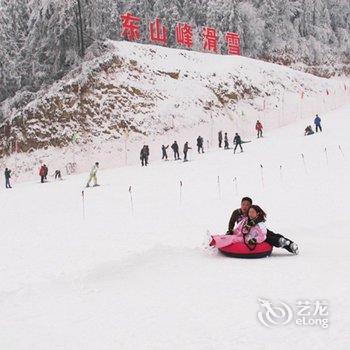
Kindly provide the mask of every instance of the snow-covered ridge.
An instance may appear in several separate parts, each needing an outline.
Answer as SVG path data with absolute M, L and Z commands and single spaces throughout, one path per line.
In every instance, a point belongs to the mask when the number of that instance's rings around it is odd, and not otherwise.
M 11 118 L 1 127 L 0 131 L 3 142 L 0 148 L 0 156 L 8 155 L 16 150 L 21 153 L 30 152 L 40 158 L 47 152 L 52 153 L 52 148 L 61 149 L 60 160 L 63 164 L 68 161 L 65 150 L 72 145 L 73 134 L 78 141 L 76 153 L 82 150 L 89 151 L 91 145 L 118 145 L 117 152 L 124 148 L 124 134 L 130 141 L 151 135 L 161 135 L 167 132 L 192 128 L 204 123 L 210 123 L 219 128 L 223 124 L 230 122 L 232 127 L 245 134 L 252 128 L 252 123 L 258 118 L 263 120 L 266 127 L 271 128 L 281 126 L 320 110 L 324 111 L 342 103 L 343 82 L 321 78 L 282 66 L 243 57 L 215 55 L 125 42 L 108 41 L 109 52 L 101 57 L 84 63 L 81 68 L 69 74 L 46 91 L 39 91 L 38 98 L 21 109 L 12 111 Z M 332 99 L 327 94 L 327 90 Z

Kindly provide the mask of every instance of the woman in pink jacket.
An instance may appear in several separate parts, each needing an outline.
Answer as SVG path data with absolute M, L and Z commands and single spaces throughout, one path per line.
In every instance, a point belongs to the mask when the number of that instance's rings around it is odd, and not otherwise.
M 213 240 L 210 245 L 214 246 L 218 248 L 222 248 L 232 244 L 233 243 L 245 243 L 249 245 L 255 245 L 264 241 L 265 241 L 266 237 L 267 230 L 265 224 L 266 213 L 257 205 L 252 205 L 249 210 L 248 217 L 244 217 L 242 220 L 237 223 L 233 231 L 233 235 L 224 235 L 212 236 Z

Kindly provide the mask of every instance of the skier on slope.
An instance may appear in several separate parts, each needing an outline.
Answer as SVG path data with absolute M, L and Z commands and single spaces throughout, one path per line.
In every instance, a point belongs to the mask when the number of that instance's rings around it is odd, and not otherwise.
M 175 160 L 179 160 L 180 159 L 179 154 L 179 147 L 176 140 L 175 142 L 174 140 L 174 142 L 171 147 L 173 150 L 174 154 L 174 158 Z
M 316 116 L 314 120 L 314 122 L 316 129 L 316 134 L 318 131 L 322 132 L 321 119 L 318 115 L 317 113 Z
M 313 132 L 311 125 L 310 125 L 306 127 L 305 130 L 304 135 L 307 136 L 314 134 L 314 130 Z
M 226 132 L 225 131 L 224 138 L 224 149 L 229 149 L 229 145 L 228 136 Z
M 93 181 L 94 183 L 94 187 L 98 186 L 97 181 L 97 172 L 99 168 L 99 164 L 97 161 L 92 168 L 90 172 L 89 179 L 87 183 L 86 187 L 90 187 L 90 182 Z
M 41 166 L 39 171 L 39 175 L 41 179 L 41 183 L 44 183 L 46 178 L 47 172 L 47 168 L 45 164 Z
M 170 145 L 164 146 L 166 145 L 162 145 L 162 161 L 163 159 L 168 160 L 167 150 L 169 146 Z
M 183 150 L 184 156 L 184 162 L 185 162 L 189 161 L 187 159 L 187 154 L 189 149 L 193 149 L 190 147 L 189 148 L 188 142 L 185 142 Z
M 243 152 L 242 143 L 242 141 L 240 135 L 237 133 L 236 132 L 233 142 L 235 144 L 234 153 L 235 153 L 238 146 L 240 147 L 241 151 L 242 152 Z
M 222 131 L 219 131 L 218 136 L 219 148 L 223 147 L 222 146 L 222 139 L 223 141 Z
M 204 141 L 202 137 L 200 136 L 198 136 L 197 141 L 197 145 L 198 153 L 204 153 L 203 144 Z
M 247 197 L 243 197 L 241 201 L 241 208 L 234 210 L 230 218 L 228 226 L 228 230 L 226 234 L 230 235 L 234 234 L 233 229 L 234 231 L 235 226 L 248 216 L 249 210 L 253 203 L 251 198 Z M 295 254 L 299 254 L 298 245 L 289 239 L 280 234 L 277 234 L 268 229 L 267 230 L 266 235 L 266 239 L 265 241 L 275 247 L 284 248 L 289 252 Z
M 142 167 L 143 166 L 147 166 L 148 164 L 149 150 L 148 146 L 144 145 L 141 150 L 140 153 L 140 158 Z
M 257 132 L 257 138 L 263 137 L 263 131 L 262 133 L 263 128 L 262 123 L 258 120 L 257 120 L 255 128 Z
M 5 184 L 6 188 L 12 188 L 10 183 L 11 173 L 12 171 L 10 169 L 6 168 L 4 173 L 5 179 Z

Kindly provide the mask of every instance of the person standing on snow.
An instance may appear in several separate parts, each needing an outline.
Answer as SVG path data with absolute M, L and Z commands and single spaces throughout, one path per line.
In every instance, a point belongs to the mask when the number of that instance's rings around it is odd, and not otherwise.
M 321 119 L 318 115 L 317 113 L 316 116 L 314 120 L 314 122 L 316 129 L 316 134 L 318 131 L 322 132 Z
M 86 187 L 90 187 L 90 183 L 93 179 L 94 185 L 93 185 L 94 187 L 98 186 L 97 181 L 97 172 L 99 168 L 99 164 L 97 161 L 92 168 L 90 172 L 89 180 L 88 181 Z
M 148 161 L 149 151 L 148 146 L 144 145 L 141 150 L 140 152 L 140 156 L 141 164 L 142 166 L 146 166 L 148 165 Z
M 242 152 L 243 152 L 242 143 L 242 141 L 240 135 L 237 133 L 236 132 L 233 142 L 235 144 L 234 153 L 235 153 L 238 146 L 240 147 L 241 151 Z
M 174 140 L 174 142 L 171 147 L 173 150 L 174 154 L 174 158 L 175 160 L 179 160 L 180 159 L 179 154 L 179 147 L 176 140 L 175 142 Z
M 46 170 L 47 168 L 45 164 L 41 166 L 39 171 L 39 175 L 41 179 L 41 183 L 44 183 L 45 181 L 45 174 L 47 174 Z
M 225 131 L 224 138 L 224 149 L 229 149 L 229 143 L 227 134 Z
M 219 148 L 223 147 L 222 146 L 222 139 L 223 141 L 222 131 L 219 131 L 218 136 Z
M 191 150 L 191 147 L 189 147 L 188 142 L 185 142 L 183 150 L 184 156 L 184 162 L 188 161 L 187 158 L 187 153 L 190 148 Z
M 6 168 L 4 173 L 5 177 L 5 184 L 6 188 L 12 188 L 10 182 L 11 174 L 11 170 L 7 168 Z
M 198 153 L 204 153 L 203 144 L 204 141 L 202 137 L 200 136 L 198 136 L 197 141 L 197 145 Z
M 262 133 L 263 127 L 260 121 L 258 120 L 256 123 L 255 130 L 256 128 L 257 134 L 257 138 L 263 137 L 263 131 Z
M 169 146 L 170 145 L 164 146 L 166 145 L 162 145 L 162 161 L 163 159 L 168 160 L 167 150 Z

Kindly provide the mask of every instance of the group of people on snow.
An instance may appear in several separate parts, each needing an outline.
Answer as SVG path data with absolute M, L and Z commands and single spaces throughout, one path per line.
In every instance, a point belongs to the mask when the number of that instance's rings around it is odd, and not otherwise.
M 316 116 L 314 120 L 314 122 L 316 133 L 321 132 L 322 132 L 321 118 L 320 118 L 318 114 L 316 114 Z M 305 128 L 304 135 L 306 136 L 313 135 L 315 133 L 312 128 L 311 125 L 309 125 Z
M 266 214 L 260 206 L 254 205 L 252 199 L 248 197 L 244 197 L 241 201 L 241 205 L 239 209 L 234 210 L 230 218 L 226 235 L 232 235 L 232 238 L 229 242 L 229 244 L 236 243 L 245 243 L 251 246 L 264 242 L 264 241 L 275 247 L 284 248 L 289 252 L 295 254 L 299 253 L 298 245 L 291 240 L 278 233 L 274 233 L 266 227 Z

